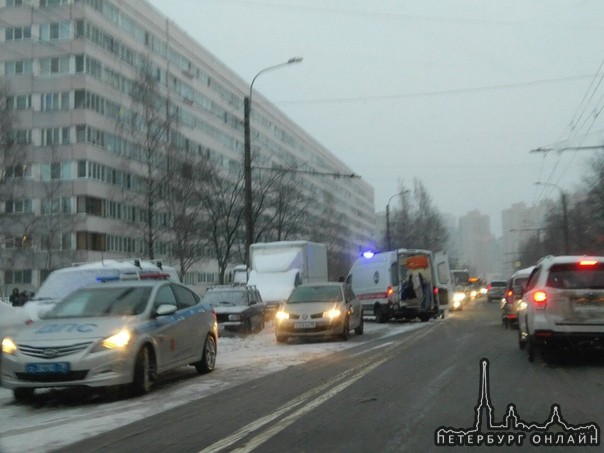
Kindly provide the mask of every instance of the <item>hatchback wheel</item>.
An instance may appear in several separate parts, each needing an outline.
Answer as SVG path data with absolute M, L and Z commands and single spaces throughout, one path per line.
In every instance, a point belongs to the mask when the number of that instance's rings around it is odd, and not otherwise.
M 195 363 L 195 367 L 199 375 L 210 372 L 214 369 L 216 360 L 217 350 L 217 346 L 215 338 L 210 334 L 208 334 L 205 340 L 201 359 L 199 362 Z
M 348 340 L 349 336 L 350 327 L 349 324 L 349 317 L 347 316 L 344 321 L 343 325 L 343 329 L 341 334 L 340 336 L 341 340 L 346 341 Z
M 362 335 L 364 332 L 364 321 L 363 314 L 361 313 L 359 326 L 356 327 L 354 331 L 356 335 Z

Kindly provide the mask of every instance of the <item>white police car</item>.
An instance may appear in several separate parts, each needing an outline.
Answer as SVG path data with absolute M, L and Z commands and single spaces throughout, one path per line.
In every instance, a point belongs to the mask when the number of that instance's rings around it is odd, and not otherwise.
M 214 370 L 216 357 L 218 330 L 215 314 L 209 306 L 201 302 L 199 296 L 184 285 L 166 280 L 131 280 L 96 284 L 80 288 L 55 305 L 42 319 L 19 330 L 14 336 L 3 338 L 2 345 L 1 385 L 12 390 L 17 401 L 30 398 L 36 388 L 79 386 L 99 387 L 127 385 L 132 394 L 139 395 L 149 391 L 153 382 L 160 373 L 185 365 L 194 365 L 200 374 Z

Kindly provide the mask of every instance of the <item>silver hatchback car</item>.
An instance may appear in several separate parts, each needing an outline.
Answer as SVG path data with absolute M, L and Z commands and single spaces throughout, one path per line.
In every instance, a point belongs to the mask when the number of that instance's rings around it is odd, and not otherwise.
M 300 337 L 304 338 L 315 337 L 338 337 L 343 340 L 347 340 L 350 330 L 354 329 L 355 334 L 363 334 L 364 328 L 362 305 L 353 292 L 349 284 L 336 282 L 325 282 L 327 283 L 304 284 L 297 287 L 276 314 L 275 334 L 277 342 L 284 343 L 290 338 Z
M 41 320 L 19 330 L 13 336 L 4 338 L 2 342 L 1 380 L 3 387 L 12 389 L 17 401 L 31 398 L 36 388 L 83 386 L 93 387 L 128 386 L 132 394 L 140 395 L 149 391 L 153 382 L 160 373 L 185 365 L 194 365 L 200 374 L 213 370 L 216 358 L 218 332 L 216 318 L 210 307 L 200 301 L 200 297 L 184 285 L 164 280 L 132 280 L 97 284 L 78 289 L 53 307 Z

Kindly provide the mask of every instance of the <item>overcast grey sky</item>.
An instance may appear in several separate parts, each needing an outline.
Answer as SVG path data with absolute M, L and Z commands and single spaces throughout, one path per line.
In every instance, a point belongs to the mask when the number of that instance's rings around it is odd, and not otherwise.
M 439 211 L 458 217 L 476 209 L 491 217 L 491 229 L 501 235 L 500 211 L 520 201 L 531 205 L 545 196 L 558 199 L 556 188 L 533 185 L 538 180 L 559 185 L 563 190 L 573 190 L 581 181 L 588 158 L 599 151 L 529 153 L 539 147 L 601 144 L 604 126 L 597 114 L 604 105 L 604 84 L 600 86 L 604 53 L 604 1 L 592 0 L 150 0 L 154 5 L 242 78 L 249 81 L 262 69 L 300 55 L 304 62 L 261 75 L 253 86 L 289 117 L 350 166 L 352 170 L 374 187 L 376 211 L 383 211 L 390 197 L 397 193 L 400 179 L 409 187 L 415 177 L 423 182 Z

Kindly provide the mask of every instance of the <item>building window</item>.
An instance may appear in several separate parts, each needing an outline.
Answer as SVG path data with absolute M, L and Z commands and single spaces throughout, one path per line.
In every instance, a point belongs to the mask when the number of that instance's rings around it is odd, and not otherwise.
M 7 200 L 5 203 L 5 212 L 8 214 L 32 213 L 32 199 L 25 199 L 23 200 Z
M 68 180 L 72 179 L 72 164 L 69 160 L 64 162 L 59 162 L 45 163 L 41 164 L 41 178 L 43 181 L 56 180 Z
M 22 145 L 26 145 L 31 143 L 31 130 L 27 129 L 21 129 L 17 130 L 12 130 L 9 135 L 11 140 L 13 144 Z
M 85 213 L 91 215 L 99 216 L 104 217 L 104 205 L 103 200 L 99 198 L 87 197 L 78 197 L 77 202 L 77 213 Z
M 70 22 L 62 22 L 62 23 L 40 24 L 40 40 L 43 41 L 60 40 L 71 39 L 71 26 Z
M 31 95 L 16 95 L 7 97 L 7 108 L 10 110 L 26 110 L 31 108 Z
M 41 130 L 41 146 L 52 146 L 69 144 L 70 142 L 69 127 L 58 127 L 56 128 L 45 128 Z
M 26 270 L 9 270 L 5 271 L 5 283 L 9 285 L 12 284 L 32 284 L 32 272 L 30 268 Z
M 51 93 L 45 93 L 41 95 L 41 111 L 50 111 L 69 110 L 70 106 L 70 92 L 53 92 Z
M 30 178 L 32 173 L 31 170 L 31 165 L 25 164 L 18 164 L 16 165 L 8 166 L 5 170 L 5 175 L 7 179 L 15 178 Z
M 66 56 L 67 57 L 57 57 L 45 58 L 40 60 L 40 71 L 41 75 L 60 74 L 64 74 L 69 73 L 69 69 L 70 57 Z
M 106 243 L 106 238 L 105 234 L 100 233 L 82 232 L 76 232 L 76 250 L 83 250 L 106 251 L 105 245 Z
M 31 39 L 31 26 L 26 26 L 24 27 L 10 27 L 5 29 L 5 39 L 8 43 L 8 41 L 19 41 Z
M 68 196 L 55 199 L 41 199 L 41 212 L 43 215 L 66 214 L 71 214 L 71 200 Z
M 40 0 L 40 7 L 43 8 L 57 6 L 68 4 L 70 0 Z
M 31 59 L 27 60 L 11 61 L 5 61 L 5 76 L 15 76 L 28 74 L 32 74 L 33 64 Z
M 6 7 L 22 7 L 23 5 L 23 0 L 6 0 Z

